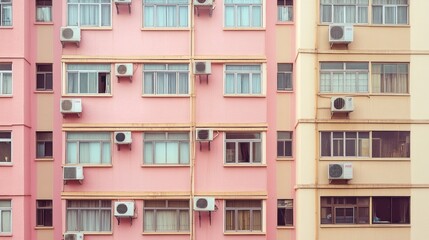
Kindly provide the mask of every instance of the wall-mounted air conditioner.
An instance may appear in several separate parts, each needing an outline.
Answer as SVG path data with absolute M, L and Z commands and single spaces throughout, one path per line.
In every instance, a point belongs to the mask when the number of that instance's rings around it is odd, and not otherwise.
M 332 24 L 334 25 L 329 25 L 329 42 L 332 44 L 337 44 L 335 43 L 342 44 L 347 44 L 353 42 L 353 25 L 341 24 Z
M 75 98 L 73 99 L 61 99 L 60 102 L 60 111 L 63 115 L 66 114 L 78 114 L 82 113 L 82 104 L 81 99 L 77 99 Z
M 211 62 L 209 61 L 196 61 L 194 64 L 193 70 L 195 75 L 207 74 L 211 74 Z
M 135 211 L 135 203 L 133 202 L 115 202 L 114 215 L 116 217 L 134 217 Z
M 342 97 L 332 97 L 331 100 L 331 112 L 352 112 L 354 109 L 353 97 L 346 97 L 340 96 Z
M 198 7 L 199 6 L 213 6 L 213 0 L 194 0 L 194 6 Z
M 348 180 L 353 178 L 353 170 L 352 163 L 336 163 L 334 164 L 329 164 L 328 169 L 328 179 L 332 180 L 337 179 L 343 179 Z
M 81 166 L 64 166 L 63 169 L 63 180 L 83 180 L 84 178 L 83 171 L 83 167 Z
M 133 76 L 133 64 L 131 63 L 118 63 L 120 64 L 115 64 L 115 75 L 118 77 L 129 77 Z
M 213 130 L 211 129 L 197 128 L 196 131 L 196 140 L 199 141 L 212 141 L 213 139 Z
M 131 4 L 132 0 L 114 0 L 114 3 L 119 4 Z
M 193 201 L 194 203 L 194 211 L 214 211 L 215 209 L 215 198 L 213 197 L 194 197 Z
M 60 39 L 64 47 L 64 43 L 69 43 L 67 42 L 75 43 L 78 45 L 81 40 L 81 31 L 80 27 L 74 26 L 70 26 L 66 27 L 61 27 L 60 32 Z
M 125 132 L 114 132 L 114 142 L 117 144 L 131 144 L 132 142 L 131 132 L 127 131 Z
M 64 233 L 64 240 L 84 240 L 84 234 L 80 232 L 74 233 L 66 233 L 68 232 Z

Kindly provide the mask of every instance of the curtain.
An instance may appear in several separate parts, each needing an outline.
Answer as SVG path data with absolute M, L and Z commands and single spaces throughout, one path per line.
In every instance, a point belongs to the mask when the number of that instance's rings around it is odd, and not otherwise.
M 152 72 L 145 72 L 144 75 L 144 91 L 143 89 L 144 94 L 154 94 L 154 78 L 155 74 Z
M 1 22 L 0 26 L 12 26 L 13 19 L 12 18 L 12 7 L 9 3 L 9 5 L 3 4 L 4 5 L 0 5 L 1 9 L 0 8 L 1 13 L 0 14 L 1 18 Z
M 144 22 L 143 26 L 146 27 L 154 27 L 155 25 L 154 21 L 155 17 L 154 10 L 155 12 L 154 6 L 145 6 L 144 9 Z
M 189 143 L 187 142 L 181 142 L 180 145 L 180 150 L 179 148 L 180 156 L 180 163 L 187 164 L 189 163 L 190 151 Z
M 2 210 L 1 213 L 1 227 L 0 232 L 3 233 L 7 233 L 11 232 L 11 211 L 9 210 Z
M 261 89 L 262 87 L 261 74 L 252 74 L 252 94 L 260 94 L 262 93 L 262 89 Z
M 226 6 L 225 9 L 225 27 L 234 27 L 235 25 L 235 20 L 234 7 L 232 6 Z
M 253 162 L 255 162 L 260 163 L 262 160 L 261 143 L 262 142 L 253 142 L 252 145 L 252 156 Z
M 145 210 L 144 213 L 144 232 L 151 232 L 156 230 L 155 227 L 155 219 L 154 210 Z
M 99 14 L 100 14 L 99 10 L 99 5 L 95 4 L 95 5 L 84 4 L 86 5 L 81 4 L 83 5 L 80 5 L 80 25 L 83 26 L 99 26 Z
M 250 225 L 251 215 L 251 211 L 249 210 L 238 210 L 237 213 L 237 230 L 251 230 Z
M 66 163 L 73 164 L 81 163 L 82 164 L 109 164 L 111 161 L 111 153 L 110 133 L 68 133 L 67 136 Z
M 52 14 L 51 7 L 49 6 L 37 6 L 36 13 L 36 20 L 39 22 L 51 22 L 52 20 Z
M 177 222 L 176 214 L 176 210 L 157 210 L 156 213 L 156 230 L 159 231 L 174 231 L 178 229 Z
M 346 16 L 345 23 L 355 23 L 356 21 L 356 7 L 354 6 L 345 6 L 345 12 Z
M 237 74 L 237 92 L 235 93 L 242 94 L 249 94 L 250 92 L 250 75 L 248 74 Z
M 250 143 L 248 142 L 239 142 L 238 145 L 238 162 L 241 163 L 250 163 L 250 153 L 251 155 Z
M 225 92 L 225 94 L 234 94 L 235 92 L 235 87 L 234 74 L 226 74 Z
M 101 26 L 110 26 L 111 24 L 111 4 L 102 4 L 101 7 Z
M 155 158 L 154 160 L 155 164 L 165 164 L 166 162 L 166 147 L 167 147 L 165 142 L 155 142 Z
M 12 73 L 3 73 L 2 76 L 2 87 L 1 85 L 2 92 L 0 92 L 0 94 L 12 94 Z M 1 74 L 0 76 L 1 78 Z
M 321 10 L 321 22 L 332 22 L 332 6 L 330 5 L 322 5 Z
M 188 25 L 188 7 L 186 6 L 179 6 L 179 27 L 187 27 Z
M 167 88 L 168 88 L 167 91 L 168 94 L 176 94 L 176 90 L 177 86 L 175 85 L 177 85 L 176 74 L 174 73 L 168 73 L 167 76 L 168 76 L 167 85 L 168 85 Z
M 383 22 L 383 7 L 381 6 L 373 6 L 372 10 L 373 20 L 373 24 L 382 24 Z
M 235 230 L 235 211 L 233 210 L 228 210 L 226 211 L 225 222 L 226 226 L 225 227 L 226 230 Z
M 189 210 L 183 210 L 179 211 L 179 222 L 180 226 L 179 227 L 179 231 L 188 231 L 190 229 L 189 214 Z
M 189 90 L 188 91 L 189 87 L 189 78 L 187 73 L 179 73 L 179 83 L 178 94 L 188 94 Z

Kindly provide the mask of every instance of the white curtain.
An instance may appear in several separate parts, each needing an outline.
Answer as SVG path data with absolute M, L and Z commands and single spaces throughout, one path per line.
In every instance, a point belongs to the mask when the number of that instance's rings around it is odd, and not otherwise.
M 73 164 L 109 164 L 111 161 L 111 154 L 110 133 L 67 133 L 67 150 L 66 157 L 67 155 L 66 163 Z
M 90 231 L 94 232 L 103 231 L 111 231 L 111 202 L 109 201 L 87 200 L 89 201 L 82 200 L 77 201 L 70 201 L 68 202 L 66 218 L 67 231 Z
M 92 0 L 88 1 L 81 0 L 76 3 L 68 3 L 68 26 L 88 26 L 92 27 L 101 26 L 111 26 L 111 1 L 104 1 L 103 0 L 101 4 L 100 1 L 96 1 Z
M 9 200 L 0 200 L 0 218 L 1 222 L 0 229 L 0 233 L 10 233 L 11 231 L 11 224 L 12 226 L 11 217 L 11 201 Z
M 106 86 L 105 93 L 110 93 L 110 76 L 109 72 L 111 67 L 110 64 L 67 64 L 67 93 L 83 93 L 81 94 L 90 93 L 99 93 L 99 73 L 106 73 Z
M 177 217 L 176 210 L 157 210 L 156 213 L 156 227 L 157 231 L 174 231 L 178 229 L 177 222 Z
M 36 20 L 39 22 L 51 22 L 52 20 L 52 14 L 51 7 L 49 6 L 37 6 L 36 13 Z
M 144 163 L 151 164 L 185 164 L 189 163 L 189 133 L 168 133 L 168 139 L 165 138 L 165 133 L 148 133 L 144 135 L 145 140 L 144 147 Z
M 12 94 L 12 73 L 0 73 L 0 80 L 2 80 L 2 82 L 0 82 L 2 84 L 1 89 L 0 95 L 1 94 Z
M 144 20 L 143 27 L 188 27 L 188 12 L 189 0 L 172 0 L 168 1 L 162 0 L 145 0 L 143 9 L 144 13 Z
M 262 27 L 262 0 L 226 0 L 225 3 L 226 4 L 225 9 L 225 27 Z
M 235 87 L 234 74 L 226 74 L 225 92 L 225 94 L 234 94 L 235 92 Z
M 1 18 L 1 22 L 0 26 L 12 26 L 13 19 L 12 18 L 12 8 L 11 4 L 3 4 L 2 3 L 0 11 L 2 12 L 0 14 Z

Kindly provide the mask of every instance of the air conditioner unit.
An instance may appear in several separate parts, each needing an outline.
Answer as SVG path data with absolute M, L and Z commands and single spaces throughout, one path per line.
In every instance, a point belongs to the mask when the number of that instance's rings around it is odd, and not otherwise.
M 135 203 L 133 202 L 115 202 L 115 206 L 114 215 L 116 217 L 134 217 L 135 209 Z
M 60 102 L 60 112 L 63 114 L 71 114 L 76 113 L 78 114 L 82 112 L 82 104 L 81 99 L 61 99 Z
M 213 0 L 194 0 L 194 6 L 213 6 Z
M 212 141 L 213 139 L 213 131 L 214 130 L 210 129 L 197 128 L 196 131 L 196 140 L 199 141 Z
M 131 4 L 131 0 L 114 0 L 114 3 L 119 4 Z
M 343 44 L 347 44 L 353 42 L 353 25 L 337 24 L 333 25 L 329 25 L 329 42 L 332 44 L 338 43 Z
M 81 40 L 81 31 L 80 27 L 74 26 L 71 26 L 67 27 L 61 27 L 61 31 L 60 38 L 61 42 L 65 43 L 66 42 L 80 42 Z
M 115 64 L 115 72 L 116 76 L 121 77 L 128 77 L 133 76 L 133 64 L 131 63 L 118 63 L 120 64 Z
M 194 211 L 214 211 L 215 209 L 215 198 L 213 197 L 194 197 L 193 201 L 194 203 Z
M 64 236 L 64 240 L 84 240 L 84 234 L 79 232 L 77 233 L 65 233 Z
M 83 171 L 83 167 L 81 166 L 64 166 L 63 169 L 63 180 L 83 180 L 84 178 Z
M 114 132 L 114 142 L 117 144 L 130 144 L 132 143 L 131 132 Z
M 354 178 L 353 177 L 353 170 L 352 163 L 337 163 L 333 164 L 329 164 L 328 169 L 328 179 L 346 179 L 346 180 Z
M 211 62 L 209 61 L 198 61 L 194 63 L 194 69 L 193 67 L 194 73 L 195 75 L 206 74 L 211 74 Z
M 332 97 L 331 100 L 331 112 L 352 112 L 354 109 L 353 97 Z

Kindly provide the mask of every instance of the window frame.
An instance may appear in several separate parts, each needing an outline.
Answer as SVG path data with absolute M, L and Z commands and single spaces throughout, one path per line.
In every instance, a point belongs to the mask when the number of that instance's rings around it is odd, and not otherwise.
M 354 225 L 361 224 L 370 225 L 370 212 L 371 204 L 370 202 L 371 198 L 367 196 L 320 196 L 320 225 Z M 353 222 L 337 222 L 337 209 L 353 209 L 353 214 L 352 218 Z M 367 219 L 361 220 L 361 219 L 366 217 L 364 216 L 360 217 L 361 209 L 367 210 L 366 215 Z M 347 203 L 347 199 L 351 200 L 355 199 L 355 203 Z M 343 203 L 338 203 L 341 199 Z M 326 203 L 323 199 L 327 199 Z M 329 198 L 330 204 L 328 201 Z
M 384 94 L 382 95 L 395 94 L 405 95 L 409 94 L 410 78 L 410 67 L 409 63 L 391 62 L 371 62 L 371 93 L 376 94 Z M 390 73 L 386 73 L 386 67 L 396 67 L 396 74 Z M 400 87 L 400 77 L 406 75 L 406 82 L 405 86 Z M 389 80 L 396 83 L 390 83 L 390 87 L 386 86 L 389 85 L 386 81 L 388 80 L 386 75 L 395 75 L 393 79 Z M 379 78 L 379 85 L 380 91 L 376 91 L 377 88 L 376 83 L 376 78 Z M 395 88 L 396 91 L 385 91 L 389 88 Z M 400 71 L 401 67 L 406 69 L 406 73 Z M 396 90 L 396 89 L 405 88 L 405 91 Z M 380 72 L 377 71 L 376 68 L 380 68 Z
M 69 2 L 74 0 L 67 0 L 66 5 L 67 26 L 77 26 L 83 28 L 111 28 L 112 26 L 112 19 L 113 13 L 112 15 L 113 10 L 112 9 L 113 4 L 111 0 L 91 0 L 95 2 L 79 2 L 82 0 L 78 0 L 78 2 Z M 98 9 L 97 13 L 99 14 L 98 23 L 97 25 L 82 25 L 81 20 L 81 14 L 80 12 L 82 7 L 86 6 L 88 5 L 95 5 L 99 8 Z M 70 5 L 76 5 L 77 9 L 77 24 L 70 24 Z M 109 7 L 109 14 L 108 12 L 109 20 L 109 24 L 107 25 L 102 25 L 103 14 L 102 13 L 103 6 L 107 6 L 108 5 Z
M 293 157 L 293 131 L 277 131 L 277 158 L 289 158 Z M 279 154 L 279 150 L 280 144 L 282 144 L 283 150 L 283 154 Z M 284 137 L 280 136 L 281 134 L 284 135 L 290 135 Z M 290 152 L 290 154 L 286 154 L 289 152 Z M 287 149 L 290 148 L 289 150 Z
M 293 227 L 294 225 L 294 208 L 293 199 L 278 199 L 277 202 L 277 227 Z M 284 224 L 279 223 L 282 219 L 284 222 Z M 292 220 L 289 223 L 288 220 Z M 291 216 L 288 215 L 289 212 Z
M 12 234 L 13 230 L 13 215 L 12 200 L 10 199 L 0 199 L 0 202 L 9 203 L 9 206 L 0 207 L 0 236 Z M 10 231 L 5 231 L 2 229 L 3 223 L 4 219 L 3 221 L 2 215 L 3 216 L 2 212 L 9 212 L 10 214 L 9 223 L 10 227 Z
M 260 165 L 265 164 L 265 133 L 261 131 L 244 132 L 236 131 L 229 132 L 224 132 L 224 165 Z M 244 143 L 249 145 L 248 155 L 249 159 L 248 161 L 240 161 L 239 156 L 240 143 Z M 245 134 L 258 135 L 260 138 L 239 138 L 231 139 L 233 138 L 228 139 L 228 134 Z M 260 149 L 259 148 L 260 155 L 260 161 L 256 161 L 253 159 L 255 154 L 254 145 L 259 143 Z M 230 143 L 234 143 L 234 161 L 227 161 L 232 156 L 231 152 L 227 145 Z
M 110 63 L 106 64 L 106 63 L 95 64 L 91 63 L 87 64 L 76 63 L 67 63 L 65 66 L 65 78 L 64 91 L 66 95 L 91 96 L 108 96 L 112 95 L 112 72 Z M 86 81 L 87 87 L 87 92 L 81 92 L 81 87 L 82 83 L 86 79 L 81 77 L 87 75 Z M 90 92 L 90 81 L 95 81 L 96 85 L 95 88 L 95 92 Z M 87 68 L 91 66 L 95 67 L 92 69 L 70 69 L 68 68 L 76 67 Z M 76 87 L 69 81 L 76 81 Z M 104 93 L 99 87 L 104 85 Z M 105 69 L 96 69 L 98 65 L 100 68 L 104 67 Z M 94 78 L 94 73 L 97 78 L 96 79 L 92 79 L 90 75 Z M 72 75 L 76 75 L 76 79 L 72 79 Z M 78 92 L 72 92 L 74 87 Z
M 36 0 L 36 12 L 35 17 L 36 17 L 35 21 L 38 23 L 48 23 L 52 22 L 52 0 Z M 42 15 L 42 17 L 40 19 L 39 16 L 39 11 Z M 46 13 L 49 16 L 45 16 Z M 47 20 L 44 19 L 47 18 Z
M 40 159 L 53 158 L 53 133 L 50 131 L 36 131 L 36 158 Z M 39 144 L 42 144 L 43 148 L 43 153 L 39 152 L 42 150 L 40 149 L 39 151 Z M 50 143 L 50 148 L 51 154 L 46 154 L 47 150 L 47 146 L 48 148 L 48 153 L 49 151 L 49 145 Z M 44 135 L 46 136 L 41 136 Z M 48 143 L 48 147 L 47 145 Z
M 324 94 L 349 93 L 369 94 L 370 83 L 370 79 L 369 62 L 320 62 L 319 64 L 320 68 L 319 73 L 319 93 Z M 337 81 L 339 82 L 341 81 L 344 83 L 336 85 L 339 91 L 332 90 L 336 87 L 332 82 L 336 80 L 334 77 L 335 75 L 342 76 L 342 79 Z M 366 85 L 360 85 L 361 80 L 363 80 L 358 77 L 362 74 L 366 74 Z M 342 63 L 342 68 L 327 68 L 331 65 L 337 65 Z M 362 66 L 366 65 L 366 69 L 361 69 L 356 67 L 352 67 L 353 65 L 357 66 L 357 64 Z M 347 74 L 353 74 L 355 79 L 347 79 Z M 329 74 L 330 77 L 325 79 L 321 78 L 325 74 Z M 347 80 L 351 83 L 347 85 Z M 330 90 L 322 90 L 325 88 Z M 345 91 L 348 87 L 349 91 Z M 325 64 L 326 68 L 323 68 Z M 355 84 L 350 84 L 353 82 Z
M 224 207 L 225 205 L 224 214 L 224 233 L 262 233 L 266 230 L 264 228 L 265 216 L 264 218 L 265 210 L 265 204 L 263 200 L 249 199 L 235 199 L 233 200 L 224 200 Z M 249 211 L 249 230 L 244 229 L 244 230 L 239 229 L 239 211 Z M 227 206 L 229 202 L 243 203 L 250 202 L 257 203 L 257 202 L 261 203 L 259 207 L 241 206 L 237 206 L 231 207 Z M 255 211 L 260 211 L 260 216 L 261 230 L 254 229 L 255 221 L 254 222 L 255 216 Z M 228 215 L 228 211 L 234 212 L 232 216 L 234 221 L 233 226 L 234 229 L 228 229 L 228 223 L 227 219 L 229 214 Z
M 370 158 L 371 154 L 371 131 L 320 131 L 320 157 L 325 158 L 323 157 L 330 158 Z M 324 155 L 323 150 L 325 145 L 323 141 L 324 137 L 323 138 L 324 133 L 330 133 L 329 140 L 329 151 L 330 155 Z M 355 141 L 354 146 L 354 155 L 347 155 L 347 141 Z M 342 155 L 335 155 L 335 146 L 342 142 L 342 150 L 338 149 L 337 148 L 337 152 L 342 152 Z M 364 146 L 362 142 L 366 140 L 367 144 L 367 151 L 368 155 L 360 155 L 360 152 L 364 152 L 365 144 Z M 335 136 L 334 137 L 335 133 L 342 133 L 342 137 Z M 354 137 L 347 136 L 348 134 L 352 134 L 354 133 L 357 135 Z M 368 134 L 367 138 L 359 136 L 364 134 Z
M 36 227 L 53 227 L 53 201 L 49 199 L 48 200 L 44 199 L 37 199 L 36 202 Z M 40 203 L 49 203 L 44 205 L 46 206 L 40 206 L 44 204 L 38 204 Z M 46 216 L 51 219 L 46 220 Z M 38 222 L 41 221 L 42 223 Z M 48 221 L 48 223 L 45 222 Z M 49 223 L 50 220 L 50 225 Z
M 0 134 L 9 134 L 9 137 L 5 136 L 4 137 L 0 136 L 0 143 L 9 143 L 9 151 L 10 153 L 8 157 L 7 153 L 3 155 L 2 153 L 1 158 L 2 156 L 4 160 L 0 161 L 0 165 L 8 165 L 12 164 L 13 154 L 12 137 L 12 132 L 10 131 L 0 131 Z M 10 157 L 10 160 L 7 158 Z M 0 153 L 1 155 L 1 151 Z
M 239 64 L 234 63 L 232 64 L 224 64 L 224 78 L 223 82 L 224 88 L 223 93 L 225 97 L 232 96 L 237 96 L 250 97 L 257 96 L 257 97 L 261 96 L 265 96 L 266 82 L 266 75 L 265 64 L 245 64 L 247 63 Z M 249 87 L 248 92 L 243 92 L 243 87 L 239 88 L 237 87 L 243 83 L 239 82 L 242 75 L 247 76 L 248 74 Z M 232 75 L 233 87 L 232 92 L 228 92 L 228 82 L 228 75 Z M 245 68 L 254 67 L 259 65 L 259 69 L 236 69 L 228 70 L 228 67 L 238 67 Z M 260 77 L 260 86 L 254 86 L 253 79 L 257 80 L 257 75 L 261 76 Z M 253 92 L 258 90 L 259 87 L 260 92 Z
M 389 25 L 409 25 L 409 1 L 407 0 L 407 4 L 397 3 L 373 3 L 376 1 L 372 0 L 372 24 Z M 394 23 L 386 23 L 386 8 L 394 8 L 395 12 L 394 17 Z M 406 23 L 398 23 L 398 8 L 401 8 L 406 7 Z M 375 8 L 380 8 L 381 6 L 381 22 L 377 22 L 375 19 Z
M 97 166 L 104 165 L 108 165 L 106 166 L 112 165 L 112 151 L 113 147 L 112 140 L 112 134 L 109 132 L 66 132 L 66 140 L 65 165 L 82 165 L 89 166 L 93 165 Z M 98 143 L 100 146 L 100 162 L 95 163 L 90 161 L 88 162 L 81 162 L 80 149 L 82 143 L 87 143 L 89 144 L 94 143 Z M 109 140 L 100 138 L 98 139 L 91 139 L 90 137 L 86 139 L 79 137 L 76 139 L 69 139 L 69 136 L 75 134 L 81 134 L 94 135 L 98 134 L 109 135 Z M 70 146 L 69 147 L 70 142 L 76 144 L 76 150 L 75 154 L 76 158 L 76 162 L 71 162 L 69 154 Z M 108 152 L 109 156 L 108 162 L 103 163 L 104 158 L 106 153 L 104 147 L 108 147 L 110 148 Z M 107 144 L 107 146 L 104 145 Z
M 8 27 L 12 27 L 13 25 L 13 1 L 11 0 L 0 0 L 0 28 Z M 4 14 L 5 16 L 6 9 L 8 9 L 10 15 L 10 19 L 9 20 L 10 24 L 6 25 L 6 20 L 3 19 Z
M 192 212 L 189 204 L 189 200 L 180 199 L 160 200 L 144 200 L 143 205 L 143 232 L 146 233 L 189 233 L 191 228 L 189 220 Z M 161 211 L 175 212 L 175 216 L 174 216 L 176 224 L 176 230 L 167 230 L 159 229 L 159 225 L 157 223 L 157 211 Z M 146 223 L 148 220 L 146 219 L 147 215 L 147 211 L 153 212 L 153 218 L 151 224 L 155 230 L 148 230 Z M 181 215 L 179 215 L 183 212 L 187 212 L 187 229 L 181 230 L 182 224 L 181 219 Z M 164 208 L 160 206 L 152 207 L 145 205 L 149 202 L 161 202 L 161 201 L 165 202 Z M 187 207 L 170 206 L 169 203 L 171 202 L 178 202 L 187 203 Z
M 190 137 L 189 132 L 180 132 L 168 131 L 166 132 L 149 132 L 143 133 L 143 165 L 148 166 L 155 166 L 176 165 L 185 165 L 185 166 L 190 164 Z M 168 146 L 169 143 L 177 144 L 177 151 L 178 149 L 177 158 L 178 162 L 173 163 L 169 163 L 168 160 L 169 151 Z M 165 163 L 158 163 L 156 159 L 156 143 L 165 143 L 164 147 L 165 153 L 164 157 Z M 152 154 L 152 158 L 151 162 L 147 162 L 146 155 L 147 150 L 146 148 L 147 144 L 151 144 Z M 183 163 L 182 160 L 182 155 L 181 148 L 182 146 L 186 147 L 188 144 L 188 155 L 186 159 L 186 156 Z M 163 135 L 166 137 L 163 139 L 148 139 L 147 134 L 154 134 Z M 179 135 L 177 134 L 187 135 L 187 138 L 177 139 L 173 138 L 172 140 L 169 136 L 174 134 Z
M 13 94 L 13 68 L 12 63 L 6 63 L 0 62 L 0 97 L 5 97 L 12 96 Z M 3 90 L 4 84 L 4 80 L 5 82 L 6 75 L 10 75 L 10 93 L 6 93 L 4 89 Z
M 110 200 L 67 200 L 66 202 L 65 217 L 66 218 L 65 225 L 66 231 L 70 231 L 91 232 L 104 233 L 108 233 L 112 232 L 113 225 L 112 214 L 112 201 Z M 81 224 L 79 220 L 83 210 L 84 212 L 85 210 L 89 211 L 94 210 L 98 212 L 98 217 L 97 219 L 99 224 L 95 227 L 98 228 L 94 231 L 91 231 L 83 229 L 80 228 L 85 226 L 80 226 Z M 77 211 L 76 216 L 77 229 L 69 229 L 69 220 L 68 215 L 70 211 Z M 102 230 L 102 212 L 110 212 L 109 217 L 104 220 L 106 220 L 110 221 L 110 229 L 108 230 Z M 98 202 L 98 206 L 97 207 L 89 206 L 91 207 L 84 206 L 86 207 L 77 206 L 79 207 L 70 207 L 71 202 L 87 202 L 85 203 L 94 202 Z M 107 204 L 109 201 L 110 205 L 111 206 L 103 206 L 103 204 Z
M 249 3 L 235 2 L 229 3 L 228 4 L 226 0 L 224 0 L 223 9 L 224 14 L 223 19 L 223 25 L 225 29 L 238 29 L 236 30 L 243 29 L 247 30 L 252 29 L 256 29 L 256 30 L 265 28 L 265 1 L 261 0 L 261 3 Z M 244 7 L 246 6 L 250 7 L 249 8 L 249 19 L 247 19 L 249 22 L 249 26 L 239 26 L 238 23 L 238 8 L 240 7 Z M 254 26 L 253 20 L 252 18 L 253 8 L 255 8 L 256 7 L 260 7 L 261 11 L 260 19 L 261 18 L 260 26 Z M 233 7 L 233 25 L 231 26 L 227 26 L 227 8 L 229 7 Z M 230 0 L 233 1 L 235 0 Z M 251 1 L 253 0 L 248 0 Z
M 353 3 L 333 3 L 332 0 L 321 0 L 320 3 L 320 20 L 321 24 L 368 24 L 369 22 L 369 1 L 367 0 L 352 0 L 355 2 Z M 346 7 L 348 6 L 354 6 L 354 10 L 355 18 L 353 22 L 348 23 L 347 21 L 346 12 L 347 14 Z M 343 8 L 342 13 L 343 11 L 343 21 L 341 22 L 334 22 L 335 14 L 334 8 L 336 7 L 341 7 Z M 326 7 L 330 8 L 330 12 L 329 14 L 330 18 L 329 21 L 324 21 L 324 17 L 323 11 L 324 7 Z M 365 19 L 360 20 L 359 17 L 359 13 L 360 9 L 365 9 L 366 7 L 366 22 L 364 22 Z M 367 3 L 360 3 L 361 1 Z
M 142 96 L 156 96 L 165 97 L 186 96 L 190 96 L 190 69 L 189 64 L 185 63 L 166 63 L 158 64 L 144 64 L 143 69 L 142 92 Z M 175 93 L 169 93 L 169 78 L 170 74 L 174 74 L 175 78 Z M 187 85 L 186 89 L 186 93 L 182 93 L 180 92 L 182 84 L 180 77 L 184 75 L 182 74 L 186 74 Z M 146 92 L 146 76 L 150 76 L 151 73 L 153 75 L 150 79 L 152 87 L 152 92 Z M 163 75 L 167 78 L 162 81 L 164 85 L 162 93 L 158 93 L 159 91 L 158 85 L 162 80 L 158 80 L 160 77 L 160 75 Z M 144 69 L 147 67 L 155 67 L 157 66 L 161 67 L 162 65 L 166 69 Z M 174 69 L 175 66 L 183 67 L 186 65 L 187 69 Z
M 293 64 L 291 63 L 277 63 L 277 91 L 286 91 L 288 92 L 293 91 Z M 281 85 L 286 86 L 284 87 L 280 87 Z M 289 81 L 291 83 L 288 83 L 288 79 Z M 290 87 L 287 86 L 290 85 Z
M 53 64 L 51 63 L 43 64 L 45 63 L 36 63 L 36 91 L 53 91 Z M 39 76 L 42 76 L 43 82 L 43 87 L 39 87 Z M 46 70 L 41 68 L 47 68 Z
M 277 22 L 284 23 L 293 22 L 294 20 L 294 0 L 278 0 L 277 3 Z M 279 5 L 280 1 L 284 2 L 282 3 L 284 4 Z M 287 17 L 284 18 L 285 15 L 287 15 Z
M 188 29 L 190 24 L 191 4 L 189 0 L 188 0 L 186 4 L 180 3 L 179 2 L 175 3 L 165 3 L 161 4 L 153 3 L 146 3 L 146 0 L 142 0 L 142 15 L 143 13 L 142 22 L 142 28 L 145 29 L 173 29 L 171 28 L 178 29 Z M 170 6 L 175 6 L 175 11 L 177 14 L 176 19 L 174 19 L 174 23 L 175 22 L 173 26 L 167 26 L 167 22 L 165 26 L 160 26 L 158 22 L 157 23 L 157 18 L 156 14 L 157 13 L 153 14 L 152 23 L 153 21 L 153 26 L 147 26 L 146 23 L 146 15 L 148 15 L 146 12 L 146 7 L 153 7 L 153 11 L 156 12 L 159 6 L 167 7 Z M 180 26 L 180 19 L 181 15 L 180 8 L 181 8 L 185 7 L 186 5 L 186 18 L 186 26 Z M 168 16 L 168 9 L 164 10 L 167 12 L 167 18 Z

